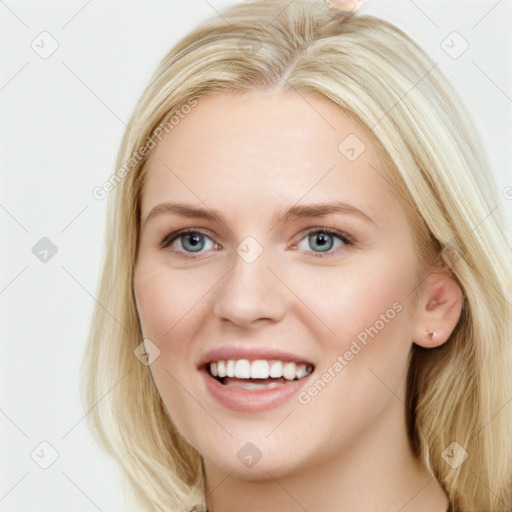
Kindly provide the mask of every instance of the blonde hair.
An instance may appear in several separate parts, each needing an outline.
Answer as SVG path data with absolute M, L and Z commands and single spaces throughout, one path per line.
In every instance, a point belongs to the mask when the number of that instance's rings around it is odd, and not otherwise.
M 411 228 L 416 238 L 419 262 L 428 270 L 432 251 L 440 262 L 450 267 L 464 293 L 462 317 L 447 343 L 437 349 L 425 350 L 412 345 L 407 406 L 412 445 L 443 488 L 456 510 L 502 512 L 512 507 L 512 405 L 512 297 L 511 254 L 492 176 L 468 114 L 437 64 L 401 30 L 384 20 L 362 14 L 342 23 L 318 3 L 305 0 L 254 0 L 226 8 L 221 15 L 205 22 L 179 42 L 161 61 L 136 107 L 122 141 L 116 167 L 125 169 L 109 201 L 104 265 L 82 370 L 83 398 L 89 424 L 99 443 L 118 462 L 128 487 L 142 510 L 181 511 L 205 508 L 206 492 L 201 458 L 175 428 L 161 400 L 148 368 L 133 355 L 142 338 L 133 290 L 133 272 L 137 254 L 141 197 L 148 151 L 140 158 L 133 159 L 164 127 L 171 128 L 170 120 L 202 95 L 274 89 L 318 93 L 328 98 L 360 123 L 383 153 L 392 183 L 410 212 Z M 454 469 L 443 458 L 444 451 L 455 441 L 468 453 L 466 461 Z

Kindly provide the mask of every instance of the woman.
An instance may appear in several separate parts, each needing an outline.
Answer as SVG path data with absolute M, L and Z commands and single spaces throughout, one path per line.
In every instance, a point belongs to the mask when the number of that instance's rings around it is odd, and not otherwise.
M 511 510 L 512 373 L 512 310 L 510 254 L 490 172 L 465 111 L 438 67 L 407 35 L 385 21 L 369 16 L 342 17 L 311 1 L 255 0 L 229 8 L 188 35 L 162 60 L 132 116 L 118 158 L 118 182 L 109 211 L 106 258 L 84 366 L 85 405 L 98 440 L 122 467 L 127 486 L 141 510 L 278 511 L 502 511 Z

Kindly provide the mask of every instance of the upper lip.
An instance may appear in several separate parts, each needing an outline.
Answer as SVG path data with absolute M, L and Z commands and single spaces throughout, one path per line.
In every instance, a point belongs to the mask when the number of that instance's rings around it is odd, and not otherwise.
M 270 347 L 257 347 L 221 346 L 208 351 L 200 359 L 197 364 L 197 368 L 200 369 L 212 362 L 223 360 L 233 360 L 246 359 L 250 361 L 259 360 L 276 360 L 289 362 L 293 362 L 297 364 L 304 364 L 308 366 L 315 366 L 312 362 L 302 356 L 288 352 L 283 351 Z

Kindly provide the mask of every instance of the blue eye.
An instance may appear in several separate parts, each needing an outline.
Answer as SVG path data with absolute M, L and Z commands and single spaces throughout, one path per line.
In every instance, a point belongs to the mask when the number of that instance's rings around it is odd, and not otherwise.
M 182 249 L 174 247 L 172 252 L 183 253 L 196 253 L 200 252 L 204 249 L 213 248 L 216 244 L 207 236 L 197 231 L 183 231 L 176 233 L 172 233 L 166 236 L 162 241 L 160 245 L 161 249 L 175 245 L 175 243 L 179 241 Z M 208 240 L 210 243 L 211 247 L 206 247 Z
M 193 252 L 198 252 L 204 248 L 205 244 L 205 236 L 193 233 L 188 234 L 182 234 L 180 238 L 181 243 L 185 250 Z
M 313 251 L 315 256 L 321 256 L 325 253 L 331 254 L 335 251 L 330 250 L 334 248 L 336 249 L 344 245 L 346 246 L 354 244 L 353 240 L 347 235 L 332 229 L 326 228 L 315 228 L 309 231 L 303 239 L 299 242 L 298 247 L 300 249 L 300 245 L 305 239 L 310 249 L 311 248 Z
M 318 244 L 320 252 L 327 252 L 333 247 L 334 243 L 333 236 L 329 234 L 322 232 L 317 232 L 312 235 L 308 235 L 308 239 L 310 246 Z

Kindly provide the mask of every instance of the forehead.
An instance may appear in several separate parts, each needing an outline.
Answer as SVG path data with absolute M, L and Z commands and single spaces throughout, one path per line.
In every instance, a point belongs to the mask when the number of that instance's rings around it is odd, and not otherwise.
M 245 93 L 227 93 L 203 96 L 194 107 L 153 150 L 146 165 L 147 174 L 142 197 L 142 214 L 159 202 L 175 200 L 206 204 L 236 210 L 252 208 L 258 209 L 278 203 L 293 204 L 303 199 L 308 202 L 325 201 L 356 200 L 370 212 L 380 203 L 387 202 L 391 206 L 396 200 L 385 181 L 380 155 L 362 128 L 339 107 L 328 99 L 316 93 L 253 91 Z

